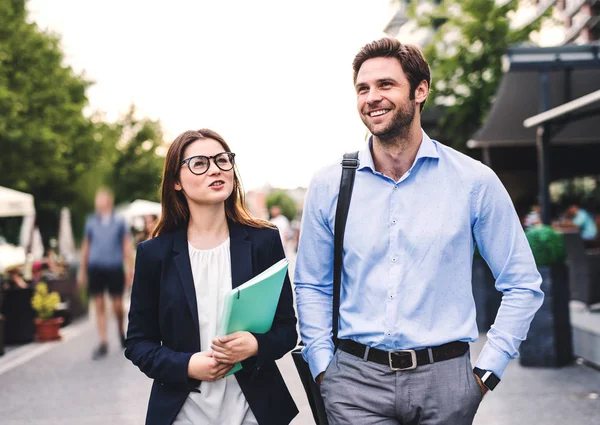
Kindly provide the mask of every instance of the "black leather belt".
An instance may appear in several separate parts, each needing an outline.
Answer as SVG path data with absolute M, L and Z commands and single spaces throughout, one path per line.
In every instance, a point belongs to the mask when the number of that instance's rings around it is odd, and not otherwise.
M 469 344 L 466 342 L 457 341 L 434 347 L 418 350 L 404 350 L 386 351 L 369 347 L 351 340 L 338 340 L 338 348 L 345 352 L 361 358 L 365 359 L 365 353 L 368 349 L 366 360 L 388 366 L 393 370 L 410 370 L 414 369 L 418 366 L 429 364 L 454 358 L 464 355 L 469 348 Z

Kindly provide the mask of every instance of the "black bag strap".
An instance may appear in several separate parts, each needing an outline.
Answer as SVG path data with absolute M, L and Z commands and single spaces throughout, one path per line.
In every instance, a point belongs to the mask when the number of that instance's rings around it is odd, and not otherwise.
M 348 213 L 353 189 L 356 171 L 359 165 L 358 152 L 354 152 L 345 154 L 341 163 L 342 167 L 342 172 L 336 212 L 334 235 L 334 250 L 333 311 L 332 332 L 334 345 L 337 347 L 337 338 L 339 322 L 339 315 L 343 250 L 343 242 Z

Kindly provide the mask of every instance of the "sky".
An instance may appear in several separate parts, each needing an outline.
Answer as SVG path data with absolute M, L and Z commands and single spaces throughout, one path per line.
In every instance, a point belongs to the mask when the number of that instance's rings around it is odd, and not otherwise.
M 274 0 L 172 0 L 168 2 L 152 0 L 29 0 L 30 19 L 44 29 L 60 35 L 66 64 L 95 83 L 88 91 L 89 104 L 88 113 L 102 111 L 107 120 L 114 120 L 134 103 L 141 115 L 160 120 L 168 142 L 187 129 L 211 128 L 221 134 L 234 151 L 246 191 L 268 186 L 283 188 L 307 187 L 315 170 L 338 160 L 344 152 L 363 148 L 366 132 L 356 110 L 356 96 L 353 88 L 351 62 L 362 45 L 385 35 L 382 30 L 394 14 L 389 0 L 314 0 L 296 1 Z

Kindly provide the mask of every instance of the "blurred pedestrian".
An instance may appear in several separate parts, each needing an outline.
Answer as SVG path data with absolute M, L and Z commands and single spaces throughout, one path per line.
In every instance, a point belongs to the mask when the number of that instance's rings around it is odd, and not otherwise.
M 296 321 L 289 278 L 286 277 L 271 330 L 264 334 L 237 332 L 230 335 L 218 335 L 224 299 L 231 290 L 285 257 L 278 233 L 268 222 L 253 218 L 246 208 L 240 181 L 234 162 L 235 156 L 221 136 L 207 128 L 196 131 L 187 131 L 178 136 L 169 148 L 165 161 L 162 185 L 162 215 L 153 233 L 154 238 L 138 244 L 129 318 L 126 356 L 154 381 L 146 418 L 146 425 L 167 425 L 224 424 L 231 425 L 272 424 L 288 424 L 297 413 L 297 409 L 274 361 L 295 347 L 297 340 Z M 225 374 L 238 362 L 242 362 L 243 369 L 225 378 Z
M 576 230 L 581 237 L 584 246 L 589 249 L 597 248 L 599 246 L 598 227 L 593 215 L 583 208 L 576 204 L 571 204 L 566 209 L 559 220 L 553 223 L 553 227 L 559 230 Z
M 564 213 L 565 219 L 560 223 L 561 227 L 565 228 L 578 229 L 585 246 L 589 248 L 593 248 L 596 247 L 596 241 L 598 234 L 598 230 L 593 216 L 587 210 L 576 204 L 571 204 Z
M 27 281 L 23 277 L 23 275 L 19 267 L 12 267 L 5 271 L 7 278 L 4 282 L 5 289 L 25 289 L 30 286 Z
M 282 214 L 280 206 L 275 204 L 271 206 L 270 211 L 270 222 L 276 226 L 279 231 L 280 236 L 282 244 L 285 250 L 287 250 L 288 244 L 292 236 L 292 230 L 289 219 L 286 216 Z
M 125 220 L 115 214 L 113 207 L 114 201 L 112 192 L 104 188 L 97 191 L 95 198 L 95 213 L 87 218 L 81 253 L 82 257 L 78 278 L 79 285 L 83 285 L 87 280 L 89 296 L 94 299 L 99 339 L 99 346 L 95 348 L 92 355 L 92 359 L 100 359 L 108 353 L 107 320 L 105 301 L 105 294 L 107 290 L 112 300 L 113 311 L 116 317 L 121 346 L 125 346 L 123 297 L 125 286 L 131 285 L 132 279 L 132 241 Z
M 135 241 L 136 247 L 139 243 L 152 238 L 152 232 L 156 224 L 157 219 L 158 219 L 157 215 L 150 214 L 143 217 L 144 222 L 144 226 L 143 230 L 136 235 Z
M 524 227 L 527 228 L 537 225 L 542 224 L 541 215 L 541 209 L 539 205 L 533 205 L 524 220 Z

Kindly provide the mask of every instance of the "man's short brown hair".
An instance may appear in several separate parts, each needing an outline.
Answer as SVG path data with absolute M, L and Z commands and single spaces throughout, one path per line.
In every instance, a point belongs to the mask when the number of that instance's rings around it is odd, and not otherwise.
M 406 45 L 395 39 L 386 37 L 372 42 L 362 47 L 354 59 L 353 64 L 353 80 L 355 84 L 360 69 L 364 62 L 370 59 L 381 57 L 395 58 L 400 62 L 401 66 L 409 81 L 411 90 L 410 95 L 410 99 L 414 99 L 414 93 L 419 84 L 425 80 L 430 87 L 431 77 L 430 68 L 420 48 L 415 45 Z M 425 100 L 420 106 L 421 111 L 424 108 Z

